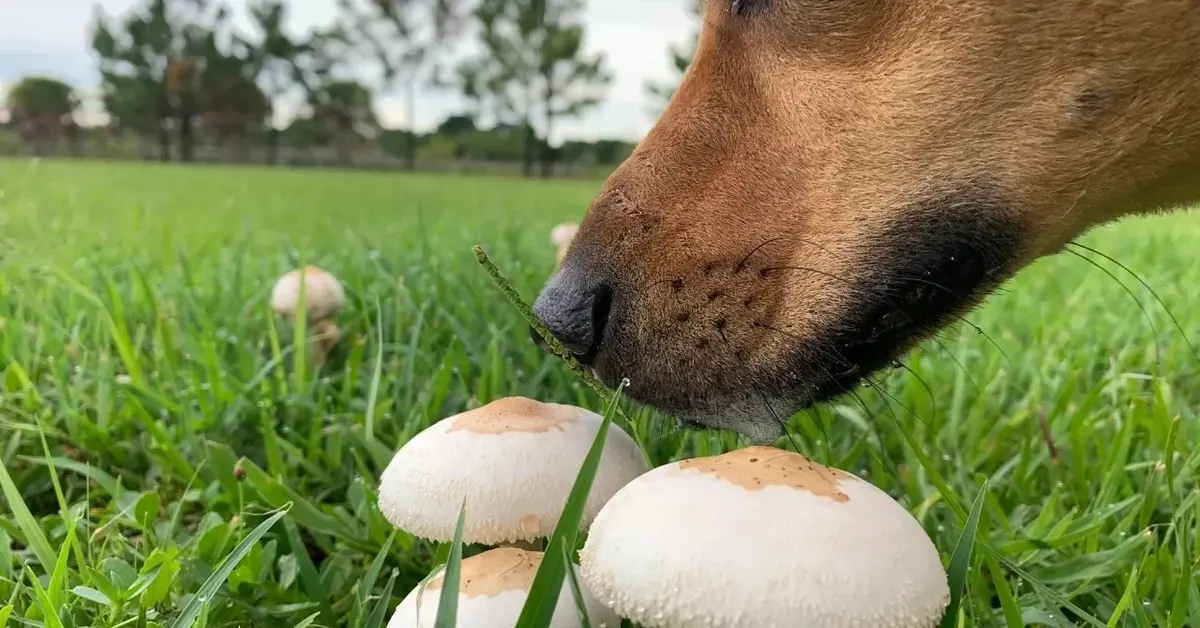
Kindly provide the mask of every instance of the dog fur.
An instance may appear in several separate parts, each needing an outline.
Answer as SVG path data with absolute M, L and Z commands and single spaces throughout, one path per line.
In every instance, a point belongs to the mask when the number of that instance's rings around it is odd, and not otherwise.
M 629 396 L 677 415 L 686 424 L 735 429 L 761 441 L 779 434 L 779 417 L 840 394 L 961 314 L 1034 259 L 1057 252 L 1088 229 L 1125 216 L 1185 207 L 1200 196 L 1200 0 L 712 0 L 706 5 L 696 55 L 674 98 L 630 157 L 610 176 L 582 222 L 570 248 L 534 309 L 609 386 L 629 378 Z

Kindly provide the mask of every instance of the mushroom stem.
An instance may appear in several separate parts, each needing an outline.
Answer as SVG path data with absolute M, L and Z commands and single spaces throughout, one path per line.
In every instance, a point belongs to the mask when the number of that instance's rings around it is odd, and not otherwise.
M 341 335 L 339 328 L 331 321 L 323 320 L 313 324 L 308 343 L 307 351 L 309 363 L 319 367 L 323 364 L 329 352 L 338 341 Z

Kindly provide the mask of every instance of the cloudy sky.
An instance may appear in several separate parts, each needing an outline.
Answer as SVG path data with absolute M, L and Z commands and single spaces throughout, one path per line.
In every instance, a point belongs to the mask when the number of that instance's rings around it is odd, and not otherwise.
M 576 121 L 564 121 L 555 138 L 640 137 L 653 121 L 649 102 L 642 91 L 645 80 L 671 77 L 667 45 L 688 40 L 695 26 L 687 11 L 687 0 L 586 0 L 587 48 L 603 51 L 616 78 L 603 105 Z M 94 86 L 98 80 L 95 59 L 91 56 L 88 33 L 97 5 L 110 15 L 120 14 L 139 0 L 9 0 L 0 20 L 0 89 L 28 73 L 52 75 L 78 86 Z M 333 22 L 336 0 L 291 0 L 291 30 L 298 33 Z M 463 104 L 452 94 L 425 94 L 418 99 L 415 118 L 419 128 L 429 128 Z M 408 121 L 402 99 L 396 94 L 383 94 L 376 106 L 386 124 L 400 126 Z M 238 23 L 249 29 L 242 13 L 246 0 L 226 0 L 238 15 Z

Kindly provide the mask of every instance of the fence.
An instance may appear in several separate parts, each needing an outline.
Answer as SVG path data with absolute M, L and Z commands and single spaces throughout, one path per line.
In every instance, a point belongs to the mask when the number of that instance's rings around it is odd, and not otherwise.
M 331 146 L 299 147 L 281 145 L 273 150 L 261 143 L 219 145 L 201 138 L 192 145 L 190 162 L 205 164 L 329 168 L 386 171 L 403 171 L 409 169 L 408 161 L 401 156 L 384 151 L 375 143 L 348 149 Z M 163 149 L 156 138 L 127 133 L 115 134 L 94 130 L 67 136 L 24 138 L 11 128 L 0 128 L 0 157 L 17 158 L 40 157 L 63 157 L 123 161 L 159 161 L 182 162 L 178 142 L 168 143 L 167 158 L 163 158 Z M 525 173 L 521 160 L 455 158 L 443 155 L 427 156 L 418 152 L 412 170 L 423 172 L 520 176 Z M 556 161 L 552 173 L 555 178 L 602 178 L 612 171 L 612 166 L 595 164 L 587 161 Z M 535 163 L 533 174 L 541 173 Z

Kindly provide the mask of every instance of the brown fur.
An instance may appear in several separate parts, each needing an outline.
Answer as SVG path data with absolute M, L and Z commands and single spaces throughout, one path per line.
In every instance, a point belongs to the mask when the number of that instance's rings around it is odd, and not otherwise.
M 895 284 L 908 248 L 934 247 L 940 224 L 959 225 L 986 244 L 992 220 L 1017 235 L 992 281 L 954 308 L 977 304 L 984 292 L 1039 256 L 1055 253 L 1084 231 L 1125 215 L 1177 208 L 1200 197 L 1200 0 L 740 0 L 745 10 L 735 15 L 730 0 L 710 0 L 692 66 L 660 119 L 626 162 L 610 177 L 582 223 L 559 275 L 613 287 L 613 318 L 595 357 L 597 370 L 610 385 L 629 376 L 632 395 L 705 424 L 766 435 L 767 412 L 744 408 L 755 396 L 787 413 L 814 401 L 805 391 L 810 374 L 793 372 L 797 354 L 810 371 L 837 364 L 837 349 L 821 340 L 845 329 L 856 310 L 887 299 L 869 287 Z M 933 330 L 925 325 L 893 347 L 895 356 Z M 955 200 L 929 209 L 941 197 Z

